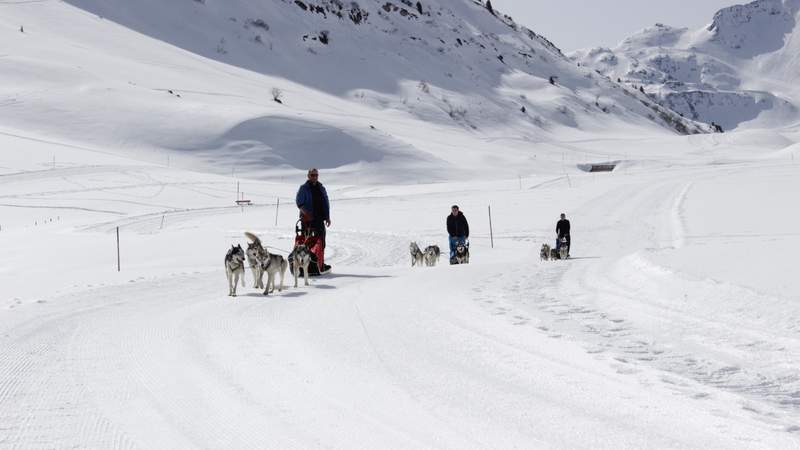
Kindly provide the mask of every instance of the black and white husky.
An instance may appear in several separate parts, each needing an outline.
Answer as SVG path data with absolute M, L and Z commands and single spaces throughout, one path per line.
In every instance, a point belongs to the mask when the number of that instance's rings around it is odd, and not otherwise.
M 568 259 L 569 255 L 569 247 L 567 244 L 566 238 L 561 237 L 560 240 L 560 245 L 558 249 L 554 248 L 550 248 L 550 260 L 563 260 Z
M 551 250 L 550 246 L 548 244 L 544 243 L 541 248 L 540 253 L 540 259 L 544 261 L 545 261 L 549 260 L 550 256 Z
M 416 242 L 410 242 L 409 248 L 411 259 L 411 263 L 412 267 L 416 265 L 421 267 L 423 263 L 424 255 L 420 249 Z
M 292 262 L 294 281 L 294 287 L 298 287 L 299 272 L 302 268 L 305 285 L 308 287 L 309 283 L 308 279 L 309 267 L 312 259 L 311 252 L 305 244 L 298 244 L 290 254 L 289 258 Z
M 455 260 L 457 264 L 469 264 L 469 248 L 464 242 L 460 242 L 456 245 L 455 252 Z
M 440 248 L 436 245 L 427 246 L 423 252 L 425 265 L 428 266 L 435 266 L 439 260 L 440 256 Z
M 236 296 L 236 290 L 240 275 L 241 276 L 242 286 L 245 287 L 245 281 L 244 277 L 245 269 L 245 253 L 241 246 L 242 245 L 232 246 L 227 253 L 224 260 L 227 279 L 228 279 L 229 291 L 229 296 Z
M 288 264 L 284 257 L 280 255 L 270 253 L 267 248 L 262 245 L 260 239 L 254 234 L 250 232 L 245 232 L 245 236 L 252 241 L 248 246 L 247 256 L 255 261 L 254 275 L 257 279 L 254 287 L 259 288 L 265 288 L 264 295 L 267 295 L 275 290 L 275 280 L 276 274 L 280 274 L 280 283 L 278 289 L 279 292 L 283 291 L 285 274 Z M 263 284 L 263 273 L 267 273 L 268 279 L 266 287 Z
M 263 251 L 263 249 L 259 243 L 249 241 L 246 252 L 247 261 L 252 273 L 254 281 L 254 288 L 264 288 L 263 283 L 263 273 L 259 261 L 259 257 Z M 248 235 L 247 231 L 244 235 Z
M 569 252 L 569 246 L 567 243 L 567 239 L 563 236 L 561 239 L 560 237 L 559 255 L 559 259 L 564 260 L 568 258 Z

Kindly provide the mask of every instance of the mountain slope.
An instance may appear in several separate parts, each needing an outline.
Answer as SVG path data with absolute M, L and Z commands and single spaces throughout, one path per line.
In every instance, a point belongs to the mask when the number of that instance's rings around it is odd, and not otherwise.
M 644 96 L 585 69 L 578 69 L 545 39 L 470 1 L 427 1 L 418 9 L 403 3 L 369 1 L 345 6 L 339 2 L 258 2 L 253 0 L 186 2 L 72 0 L 68 3 L 28 3 L 3 6 L 0 80 L 2 84 L 0 113 L 5 127 L 126 152 L 149 161 L 165 161 L 164 151 L 173 152 L 171 162 L 189 165 L 200 160 L 204 168 L 225 172 L 244 170 L 254 176 L 285 173 L 319 161 L 344 175 L 371 172 L 400 182 L 408 177 L 380 167 L 403 167 L 413 177 L 435 179 L 440 175 L 419 168 L 418 161 L 440 161 L 444 171 L 452 160 L 473 161 L 477 168 L 490 159 L 495 168 L 518 167 L 528 171 L 544 162 L 532 158 L 529 145 L 563 136 L 606 133 L 609 128 L 633 133 L 673 132 L 694 133 L 709 130 L 660 107 Z M 440 136 L 445 129 L 457 136 L 440 143 L 418 139 L 420 127 Z M 497 152 L 496 138 L 524 141 L 527 147 Z M 415 128 L 402 128 L 399 117 L 417 120 Z
M 732 6 L 718 11 L 709 26 L 697 31 L 656 24 L 625 40 L 616 49 L 598 48 L 576 52 L 569 56 L 581 65 L 593 68 L 609 76 L 643 88 L 653 99 L 685 116 L 708 123 L 715 122 L 728 130 L 744 124 L 755 127 L 767 127 L 791 124 L 799 118 L 797 105 L 800 97 L 796 88 L 800 66 L 798 60 L 800 45 L 795 32 L 800 6 L 799 0 L 758 0 L 748 4 Z

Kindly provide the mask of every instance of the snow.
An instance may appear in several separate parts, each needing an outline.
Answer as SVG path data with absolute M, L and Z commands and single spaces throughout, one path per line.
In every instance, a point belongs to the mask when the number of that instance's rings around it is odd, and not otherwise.
M 733 5 L 717 12 L 708 26 L 697 31 L 660 24 L 646 28 L 624 40 L 615 49 L 599 48 L 575 51 L 570 57 L 582 66 L 592 68 L 609 77 L 644 88 L 653 99 L 689 118 L 708 123 L 715 122 L 727 130 L 738 128 L 770 128 L 790 125 L 798 121 L 798 92 L 796 86 L 798 45 L 795 30 L 800 12 L 800 4 L 795 0 L 758 0 L 742 5 Z
M 513 30 L 473 2 L 423 2 L 424 8 L 469 32 L 504 34 L 497 47 L 521 39 L 551 62 L 527 66 L 513 57 L 480 71 L 476 84 L 431 75 L 430 64 L 419 64 L 425 78 L 409 71 L 427 52 L 409 49 L 362 76 L 351 60 L 342 65 L 342 79 L 302 72 L 302 64 L 331 64 L 354 53 L 348 39 L 377 42 L 365 50 L 372 56 L 392 48 L 376 28 L 402 25 L 429 42 L 437 32 L 377 16 L 371 2 L 362 4 L 371 19 L 351 37 L 352 25 L 330 25 L 331 44 L 290 64 L 301 33 L 282 28 L 293 22 L 319 31 L 323 20 L 289 2 L 171 3 L 79 2 L 0 3 L 0 369 L 0 448 L 312 448 L 797 448 L 800 444 L 800 285 L 791 274 L 792 256 L 800 250 L 795 199 L 800 184 L 800 125 L 683 136 L 646 116 L 656 112 L 637 95 L 570 65 L 544 41 Z M 291 250 L 297 213 L 293 198 L 310 165 L 318 166 L 333 203 L 326 258 L 334 272 L 302 286 L 264 297 L 248 272 L 236 298 L 228 297 L 222 259 L 227 249 L 253 231 L 275 252 L 285 255 Z M 445 216 L 457 203 L 470 221 L 471 265 L 410 268 L 408 242 L 446 247 Z M 284 55 L 247 66 L 249 40 L 234 44 L 244 18 L 264 17 Z M 539 247 L 554 240 L 553 228 L 561 211 L 573 222 L 572 261 L 540 262 Z M 616 161 L 614 173 L 584 173 L 580 165 Z M 216 53 L 217 33 L 200 40 L 204 28 L 225 33 L 228 54 Z M 560 87 L 548 83 L 548 64 L 558 64 Z M 169 19 L 193 10 L 179 30 Z M 117 271 L 116 229 L 120 234 L 121 271 Z M 272 87 L 281 88 L 284 104 L 272 101 Z M 236 206 L 237 188 L 253 205 Z

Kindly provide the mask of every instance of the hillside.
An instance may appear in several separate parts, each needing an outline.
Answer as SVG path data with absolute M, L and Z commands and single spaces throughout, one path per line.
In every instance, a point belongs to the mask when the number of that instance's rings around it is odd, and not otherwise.
M 422 13 L 406 4 L 369 1 L 345 7 L 334 1 L 311 5 L 292 1 L 259 2 L 250 0 L 164 2 L 157 1 L 77 0 L 68 2 L 5 5 L 0 24 L 3 36 L 0 78 L 3 86 L 0 113 L 5 128 L 43 133 L 161 163 L 171 154 L 170 163 L 223 172 L 245 170 L 252 176 L 278 175 L 314 164 L 337 169 L 344 177 L 356 171 L 401 179 L 394 170 L 382 172 L 381 167 L 403 167 L 411 178 L 435 179 L 437 174 L 418 170 L 420 161 L 439 160 L 443 168 L 454 160 L 474 159 L 479 166 L 487 152 L 497 155 L 493 168 L 515 166 L 529 172 L 542 162 L 515 148 L 500 153 L 491 142 L 507 138 L 536 145 L 564 134 L 602 134 L 604 130 L 622 128 L 636 134 L 644 132 L 691 133 L 707 131 L 708 127 L 684 120 L 641 95 L 571 63 L 549 41 L 472 1 L 443 2 L 428 1 L 421 5 Z M 461 142 L 458 147 L 481 148 L 475 154 L 435 142 L 418 140 L 417 126 L 431 131 L 452 130 Z M 397 129 L 398 116 L 418 120 L 415 129 Z

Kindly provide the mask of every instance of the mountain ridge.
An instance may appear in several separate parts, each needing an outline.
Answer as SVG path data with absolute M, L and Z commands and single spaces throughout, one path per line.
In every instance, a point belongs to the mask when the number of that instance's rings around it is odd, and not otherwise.
M 695 30 L 659 24 L 646 28 L 623 41 L 613 49 L 601 47 L 573 52 L 569 56 L 573 61 L 631 85 L 640 86 L 653 100 L 694 120 L 720 124 L 726 129 L 740 127 L 777 127 L 792 124 L 799 119 L 800 92 L 791 85 L 796 84 L 799 66 L 796 55 L 800 48 L 800 40 L 795 32 L 800 4 L 797 0 L 757 0 L 750 3 L 722 8 L 716 13 L 708 26 Z

